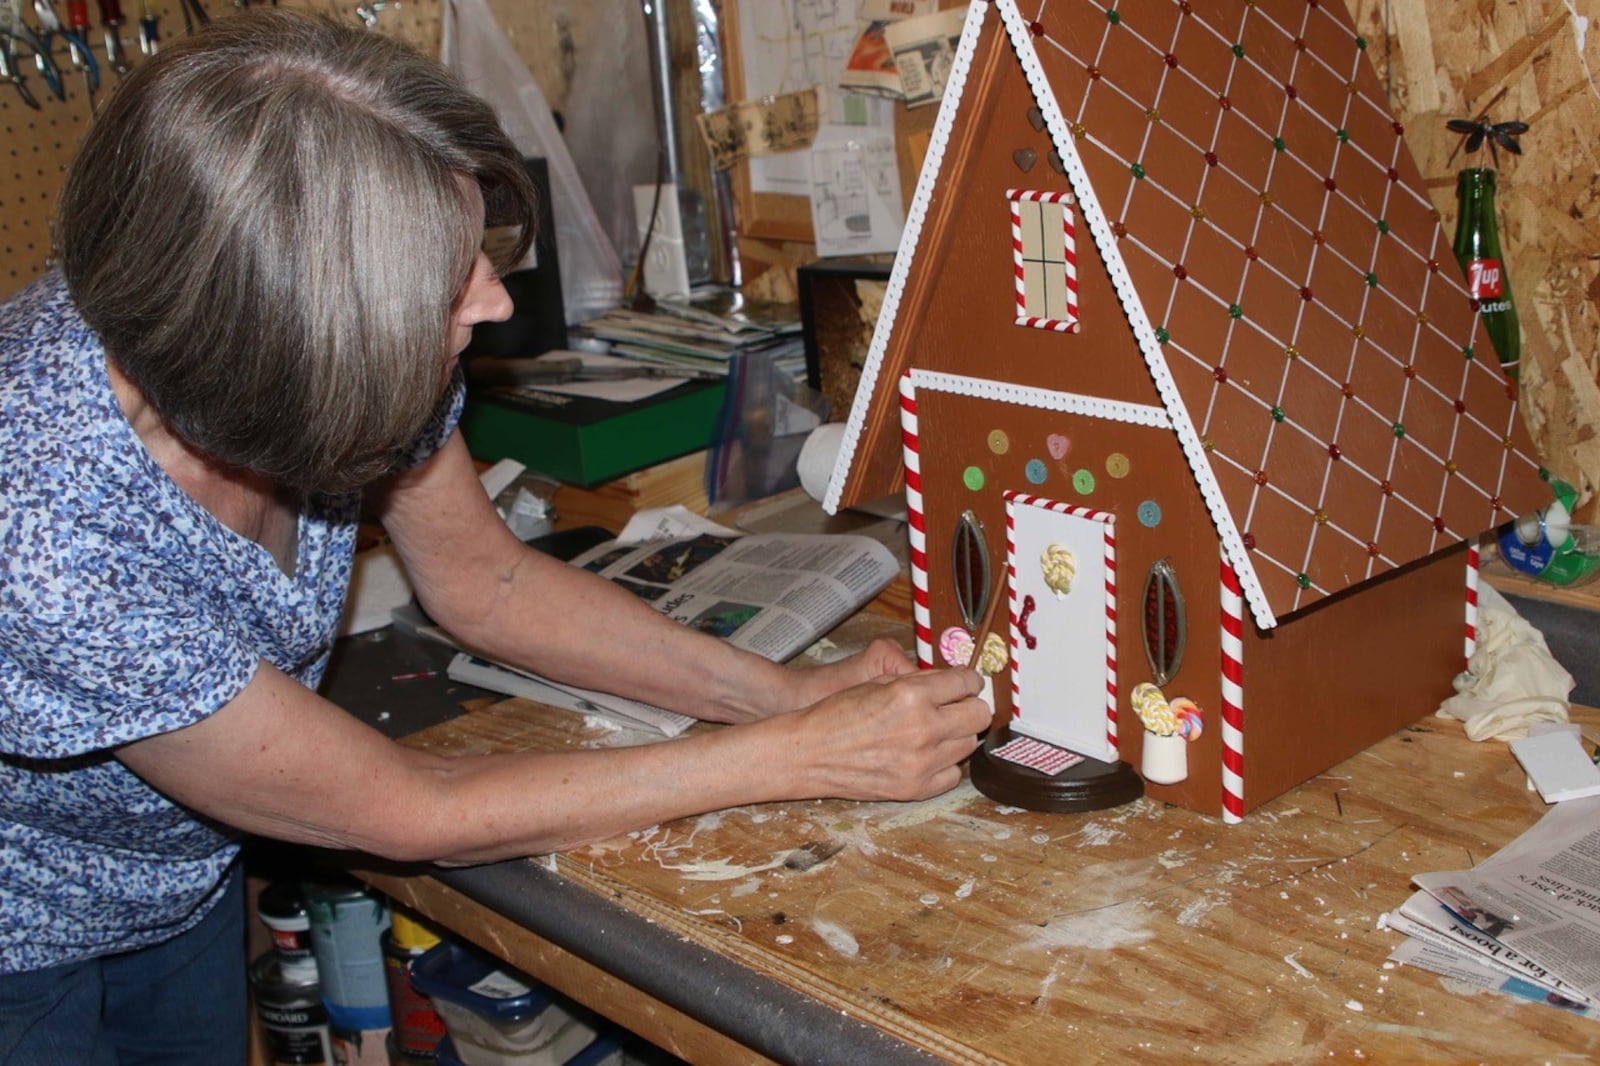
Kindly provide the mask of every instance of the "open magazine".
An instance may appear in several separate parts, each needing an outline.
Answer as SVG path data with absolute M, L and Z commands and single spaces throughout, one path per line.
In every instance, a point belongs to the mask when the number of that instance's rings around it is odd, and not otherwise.
M 1473 869 L 1419 874 L 1412 879 L 1421 890 L 1385 918 L 1386 925 L 1413 938 L 1392 954 L 1391 959 L 1453 976 L 1477 971 L 1481 987 L 1494 987 L 1593 1017 L 1600 1016 L 1600 796 L 1557 803 L 1535 826 Z
M 724 639 L 740 648 L 780 663 L 794 657 L 866 604 L 895 577 L 899 564 L 893 553 L 874 538 L 858 535 L 773 533 L 740 535 L 679 507 L 640 513 L 617 539 L 600 544 L 571 562 L 612 581 L 678 622 Z M 451 679 L 561 707 L 613 718 L 623 725 L 676 737 L 696 719 L 629 699 L 562 684 L 461 651 L 447 669 Z

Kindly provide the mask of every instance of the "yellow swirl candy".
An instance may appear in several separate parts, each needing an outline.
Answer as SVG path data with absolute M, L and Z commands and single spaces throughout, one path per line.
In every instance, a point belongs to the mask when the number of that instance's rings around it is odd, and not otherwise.
M 1177 718 L 1159 686 L 1146 682 L 1135 686 L 1130 696 L 1130 701 L 1136 713 L 1147 730 L 1158 735 L 1166 736 L 1176 732 L 1178 725 Z
M 1058 598 L 1063 597 L 1070 591 L 1076 572 L 1075 559 L 1070 550 L 1061 544 L 1051 544 L 1045 548 L 1040 557 L 1040 564 L 1045 583 Z
M 1006 641 L 999 634 L 991 633 L 986 636 L 976 667 L 979 673 L 985 676 L 992 676 L 1005 668 L 1009 661 L 1009 653 Z

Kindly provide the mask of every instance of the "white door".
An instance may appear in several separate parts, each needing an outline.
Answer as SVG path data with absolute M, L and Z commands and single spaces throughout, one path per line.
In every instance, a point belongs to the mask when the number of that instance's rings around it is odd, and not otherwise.
M 1007 492 L 1007 545 L 1011 627 L 1013 730 L 1108 763 L 1117 759 L 1115 712 L 1117 692 L 1116 665 L 1114 515 L 1016 492 Z

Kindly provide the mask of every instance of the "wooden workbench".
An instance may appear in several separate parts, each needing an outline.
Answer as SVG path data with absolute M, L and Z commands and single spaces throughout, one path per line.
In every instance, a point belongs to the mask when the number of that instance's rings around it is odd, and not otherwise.
M 1473 865 L 1532 825 L 1545 809 L 1502 743 L 1470 743 L 1456 721 L 1427 718 L 1254 812 L 1238 827 L 1148 800 L 1090 815 L 1044 815 L 996 805 L 968 786 L 916 805 L 830 801 L 746 807 L 660 826 L 557 856 L 429 876 L 366 872 L 382 890 L 690 1061 L 888 1062 L 933 1057 L 960 1062 L 1226 1061 L 1541 1061 L 1600 1058 L 1600 1026 L 1550 1007 L 1460 990 L 1428 972 L 1385 965 L 1400 936 L 1378 928 L 1379 917 L 1407 898 L 1412 873 Z M 520 700 L 508 700 L 420 732 L 407 742 L 443 754 L 601 745 L 632 737 Z M 1600 712 L 1582 708 L 1574 717 L 1594 725 Z

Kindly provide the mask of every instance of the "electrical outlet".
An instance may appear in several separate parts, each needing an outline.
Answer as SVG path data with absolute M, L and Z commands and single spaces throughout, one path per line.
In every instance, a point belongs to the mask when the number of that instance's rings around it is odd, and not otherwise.
M 661 185 L 658 204 L 655 185 L 635 185 L 633 189 L 636 223 L 644 252 L 643 285 L 645 291 L 653 297 L 688 296 L 690 284 L 677 185 Z M 653 205 L 655 206 L 653 233 L 646 232 L 651 223 Z

